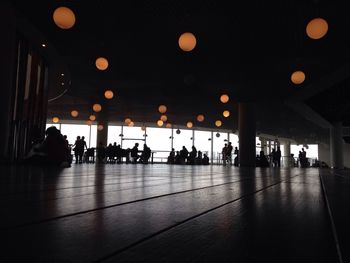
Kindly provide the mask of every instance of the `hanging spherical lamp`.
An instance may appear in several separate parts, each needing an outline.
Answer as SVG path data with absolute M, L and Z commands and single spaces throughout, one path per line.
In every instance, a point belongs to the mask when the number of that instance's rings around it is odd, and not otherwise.
M 297 71 L 293 72 L 291 76 L 291 80 L 293 83 L 298 85 L 301 84 L 305 81 L 305 73 L 302 71 Z
M 229 100 L 229 96 L 226 94 L 224 94 L 220 96 L 220 101 L 223 103 L 227 103 Z
M 226 118 L 230 116 L 230 111 L 226 110 L 223 112 L 223 116 Z
M 96 120 L 96 116 L 94 115 L 90 115 L 89 118 L 89 120 L 94 121 Z
M 199 122 L 203 122 L 205 118 L 203 114 L 199 114 L 197 117 L 197 121 Z
M 76 21 L 75 15 L 73 11 L 69 8 L 65 7 L 59 7 L 54 11 L 53 15 L 53 19 L 56 25 L 62 29 L 69 29 L 73 27 Z
M 167 123 L 166 126 L 166 128 L 172 128 L 172 125 L 169 123 Z
M 176 132 L 176 134 L 180 134 L 181 132 L 181 130 L 177 129 Z
M 222 121 L 221 120 L 217 120 L 216 119 L 215 124 L 217 127 L 221 127 L 222 125 Z
M 91 120 L 87 120 L 86 123 L 87 125 L 91 126 L 92 125 L 92 121 Z
M 72 112 L 71 110 L 71 116 L 75 118 L 76 116 L 77 118 L 79 114 L 77 110 L 73 110 Z
M 328 31 L 328 25 L 327 21 L 322 18 L 314 18 L 307 24 L 306 31 L 307 35 L 312 39 L 316 39 L 314 40 L 320 39 L 326 35 Z
M 164 122 L 161 120 L 159 120 L 158 119 L 157 124 L 159 127 L 163 126 Z
M 53 117 L 52 120 L 53 123 L 59 123 L 60 119 L 57 117 Z
M 179 46 L 182 50 L 187 52 L 191 51 L 195 48 L 197 41 L 196 42 L 196 38 L 193 33 L 187 32 L 185 33 L 183 33 L 179 38 L 178 42 Z
M 94 104 L 93 107 L 93 111 L 96 112 L 100 112 L 102 110 L 102 106 L 99 104 Z
M 167 117 L 166 115 L 162 115 L 160 119 L 164 122 L 166 122 L 168 118 Z
M 191 122 L 187 122 L 186 126 L 188 127 L 186 128 L 192 128 L 193 127 L 193 123 Z
M 107 69 L 109 64 L 107 59 L 103 57 L 99 57 L 98 59 L 97 57 L 95 64 L 97 68 L 98 69 L 102 71 L 106 70 Z
M 107 99 L 111 99 L 115 96 L 114 95 L 113 91 L 109 90 L 106 90 L 104 94 L 105 98 Z
M 127 118 L 124 120 L 125 124 L 129 125 L 132 121 L 130 118 Z
M 102 131 L 104 128 L 104 126 L 102 125 L 98 125 L 97 127 L 98 131 Z
M 160 105 L 158 108 L 159 112 L 163 114 L 167 111 L 167 107 L 164 105 Z

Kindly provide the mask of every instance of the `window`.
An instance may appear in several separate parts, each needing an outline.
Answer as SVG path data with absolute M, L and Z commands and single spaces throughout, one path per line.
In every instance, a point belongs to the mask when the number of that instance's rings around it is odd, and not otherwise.
M 107 145 L 112 144 L 115 142 L 116 142 L 118 146 L 118 144 L 121 144 L 121 135 L 120 137 L 121 131 L 121 126 L 108 126 L 108 132 Z
M 134 147 L 135 143 L 139 143 L 139 150 L 141 150 L 143 146 L 144 142 L 144 134 L 145 132 L 141 130 L 141 127 L 133 127 L 123 126 L 123 133 L 122 148 L 126 149 L 129 148 L 131 148 L 130 149 Z
M 173 145 L 173 149 L 174 147 L 175 151 L 180 151 L 184 145 L 190 153 L 192 145 L 193 144 L 191 139 L 192 137 L 192 130 L 182 129 L 180 134 L 178 134 L 176 133 L 176 129 L 174 129 L 174 134 Z
M 196 147 L 197 151 L 201 151 L 204 155 L 204 153 L 208 155 L 209 159 L 211 156 L 211 132 L 209 131 L 199 131 L 195 130 L 194 142 Z

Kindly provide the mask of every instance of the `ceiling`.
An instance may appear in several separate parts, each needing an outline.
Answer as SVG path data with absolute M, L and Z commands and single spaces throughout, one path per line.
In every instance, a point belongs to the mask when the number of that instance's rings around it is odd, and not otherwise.
M 13 0 L 14 8 L 45 36 L 44 42 L 48 43 L 47 49 L 55 48 L 67 66 L 64 77 L 57 75 L 53 81 L 57 81 L 57 88 L 51 91 L 51 99 L 67 89 L 63 96 L 49 104 L 49 116 L 60 115 L 62 119 L 70 119 L 69 112 L 74 109 L 78 110 L 82 119 L 88 119 L 93 103 L 101 103 L 103 109 L 97 118 L 105 118 L 111 121 L 121 121 L 127 116 L 138 122 L 155 122 L 159 118 L 158 105 L 167 104 L 169 121 L 182 126 L 189 120 L 194 121 L 197 114 L 202 113 L 206 116 L 206 121 L 198 126 L 213 127 L 215 119 L 223 119 L 222 111 L 229 108 L 232 112 L 231 117 L 224 120 L 223 128 L 237 130 L 237 104 L 242 101 L 256 103 L 258 114 L 258 131 L 284 136 L 321 137 L 328 133 L 284 105 L 284 101 L 346 64 L 350 58 L 350 34 L 348 30 L 350 21 L 345 3 L 324 0 L 252 1 L 228 1 L 206 0 L 191 1 L 179 0 L 109 1 L 105 0 L 83 1 L 43 1 L 39 5 L 29 1 Z M 329 89 L 323 96 L 310 98 L 307 103 L 326 118 L 332 117 L 333 104 L 337 105 L 337 89 L 346 90 L 346 83 Z M 55 25 L 52 18 L 53 11 L 60 6 L 67 6 L 73 10 L 77 20 L 75 26 L 69 30 L 62 30 Z M 311 40 L 305 33 L 305 27 L 311 19 L 320 16 L 327 20 L 329 27 L 327 35 L 319 40 Z M 197 47 L 191 52 L 183 52 L 178 45 L 178 39 L 182 32 L 191 32 L 197 37 Z M 307 77 L 302 85 L 294 85 L 289 78 L 294 70 L 303 70 Z M 110 67 L 105 71 L 98 71 L 95 66 L 95 59 L 100 56 L 108 58 Z M 105 89 L 112 89 L 117 96 L 112 100 L 106 100 L 103 96 Z M 230 94 L 229 104 L 221 104 L 219 98 L 222 93 Z M 350 114 L 345 114 L 341 118 L 349 118 Z

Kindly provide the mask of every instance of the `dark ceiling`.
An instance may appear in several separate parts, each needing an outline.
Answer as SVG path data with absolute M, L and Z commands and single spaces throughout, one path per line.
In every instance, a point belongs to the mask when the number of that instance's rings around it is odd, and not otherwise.
M 228 1 L 206 0 L 191 1 L 179 0 L 109 1 L 105 0 L 85 1 L 43 1 L 38 4 L 28 1 L 12 0 L 16 9 L 47 37 L 43 41 L 56 49 L 67 65 L 68 71 L 64 79 L 57 75 L 57 83 L 65 82 L 68 90 L 64 96 L 50 104 L 49 115 L 60 114 L 65 118 L 69 118 L 69 111 L 75 108 L 82 112 L 81 117 L 87 119 L 92 104 L 97 102 L 103 104 L 103 115 L 110 120 L 122 121 L 128 115 L 136 121 L 155 122 L 159 117 L 157 110 L 158 104 L 167 104 L 170 122 L 184 125 L 187 120 L 195 120 L 196 114 L 203 113 L 208 117 L 203 126 L 214 127 L 213 121 L 221 117 L 222 111 L 227 108 L 233 111 L 232 117 L 224 123 L 224 128 L 237 129 L 237 103 L 241 101 L 257 102 L 258 114 L 258 128 L 263 132 L 271 130 L 284 135 L 300 133 L 306 135 L 321 132 L 316 127 L 283 105 L 283 101 L 322 77 L 336 70 L 349 61 L 350 23 L 346 1 L 340 2 L 320 0 L 250 1 Z M 52 18 L 53 11 L 60 6 L 67 6 L 74 11 L 78 21 L 71 30 L 62 30 L 55 25 Z M 321 16 L 328 21 L 329 30 L 326 36 L 319 40 L 311 40 L 305 33 L 305 28 L 310 19 Z M 188 31 L 194 33 L 197 39 L 197 47 L 191 52 L 184 52 L 177 46 L 180 34 Z M 306 73 L 306 82 L 297 86 L 291 83 L 290 76 L 293 71 L 301 69 Z M 98 71 L 93 63 L 99 55 L 108 58 L 110 66 L 106 71 Z M 110 101 L 103 98 L 104 89 L 112 89 L 116 94 L 116 98 Z M 218 97 L 223 93 L 229 94 L 231 99 L 228 105 L 221 104 Z

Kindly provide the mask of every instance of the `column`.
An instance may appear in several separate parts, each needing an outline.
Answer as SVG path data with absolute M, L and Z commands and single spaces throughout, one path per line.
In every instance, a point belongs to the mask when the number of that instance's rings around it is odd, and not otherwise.
M 255 105 L 248 103 L 239 103 L 238 125 L 239 133 L 239 163 L 241 167 L 256 167 L 256 128 L 255 109 Z
M 99 143 L 102 142 L 103 146 L 107 147 L 108 130 L 108 122 L 104 121 L 98 121 L 97 134 L 97 139 L 96 143 L 97 147 L 101 144 Z
M 343 130 L 342 123 L 340 122 L 336 122 L 331 129 L 331 137 L 330 135 L 331 143 L 331 159 L 332 167 L 336 169 L 343 169 L 344 167 L 344 161 L 343 156 L 344 152 L 343 143 Z
M 213 166 L 213 159 L 214 151 L 213 148 L 214 150 L 213 145 L 213 140 L 214 138 L 213 133 L 215 132 L 211 131 L 211 163 Z
M 291 145 L 290 141 L 285 141 L 284 144 L 284 150 L 285 154 L 283 155 L 285 155 L 284 159 L 285 157 L 285 161 L 284 163 L 286 167 L 290 167 L 292 164 L 293 163 L 290 155 L 291 153 Z

